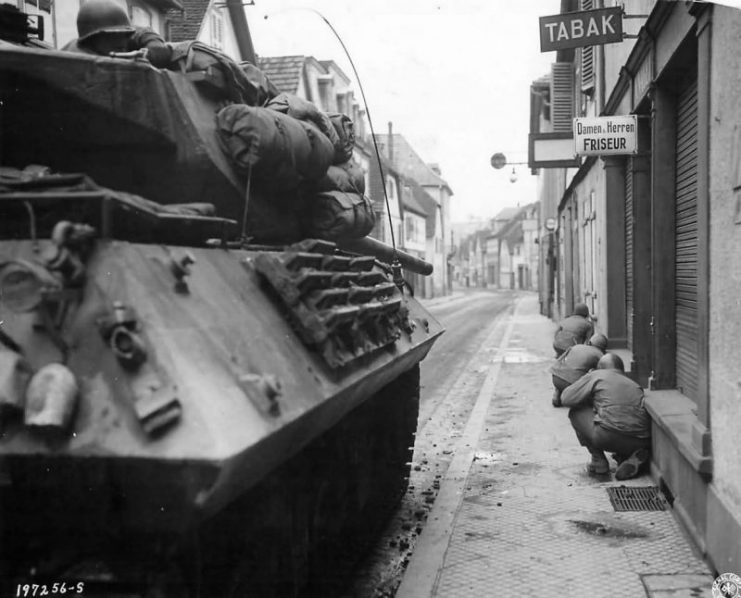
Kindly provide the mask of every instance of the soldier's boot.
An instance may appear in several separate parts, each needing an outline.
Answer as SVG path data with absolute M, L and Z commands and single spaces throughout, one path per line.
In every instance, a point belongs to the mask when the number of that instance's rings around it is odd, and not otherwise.
M 590 452 L 592 456 L 591 460 L 587 465 L 587 472 L 591 475 L 604 475 L 610 472 L 609 462 L 603 452 L 595 449 L 591 449 Z
M 639 449 L 633 453 L 626 459 L 619 464 L 616 470 L 615 477 L 619 480 L 625 480 L 634 478 L 638 476 L 644 466 L 648 462 L 650 455 L 648 449 Z

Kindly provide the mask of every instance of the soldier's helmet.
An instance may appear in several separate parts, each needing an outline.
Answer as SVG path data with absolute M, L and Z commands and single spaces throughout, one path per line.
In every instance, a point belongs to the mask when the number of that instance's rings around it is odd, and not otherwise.
M 587 305 L 583 303 L 577 303 L 574 307 L 574 312 L 573 310 L 574 315 L 585 317 L 589 317 L 589 310 Z
M 608 340 L 605 335 L 600 333 L 595 333 L 590 339 L 589 344 L 599 349 L 604 352 L 607 348 Z
M 81 7 L 77 16 L 78 39 L 82 41 L 100 33 L 125 33 L 134 31 L 126 11 L 113 0 L 87 0 Z
M 597 365 L 597 369 L 612 369 L 624 372 L 624 365 L 622 359 L 618 355 L 611 353 L 607 353 L 601 357 Z

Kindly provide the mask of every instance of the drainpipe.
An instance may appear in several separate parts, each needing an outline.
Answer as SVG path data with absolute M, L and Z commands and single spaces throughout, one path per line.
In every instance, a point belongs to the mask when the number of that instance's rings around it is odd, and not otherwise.
M 388 158 L 393 166 L 394 153 L 393 142 L 393 126 L 392 121 L 388 121 L 388 131 L 387 152 Z
M 243 5 L 241 0 L 226 0 L 226 5 L 228 9 L 230 18 L 235 31 L 237 43 L 242 60 L 247 61 L 256 66 L 256 56 Z

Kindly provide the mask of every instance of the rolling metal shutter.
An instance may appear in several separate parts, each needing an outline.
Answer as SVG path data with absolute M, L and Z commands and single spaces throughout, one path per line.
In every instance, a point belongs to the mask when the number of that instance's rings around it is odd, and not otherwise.
M 633 225 L 633 184 L 632 159 L 626 158 L 625 181 L 625 281 L 626 303 L 626 321 L 627 343 L 628 349 L 632 351 L 633 347 L 633 290 L 634 286 L 633 273 L 633 262 L 634 258 L 633 241 L 634 232 Z
M 675 201 L 675 259 L 676 335 L 676 386 L 682 393 L 692 399 L 697 399 L 698 355 L 698 316 L 697 307 L 698 277 L 697 273 L 698 257 L 697 183 L 697 81 L 696 78 L 679 93 L 677 108 L 676 178 Z

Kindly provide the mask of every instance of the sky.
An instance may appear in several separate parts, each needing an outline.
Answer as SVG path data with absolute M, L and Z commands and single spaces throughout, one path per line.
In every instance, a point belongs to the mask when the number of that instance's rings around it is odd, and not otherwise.
M 539 52 L 538 16 L 559 14 L 560 0 L 529 0 L 523 3 L 506 0 L 257 0 L 245 9 L 256 52 L 261 56 L 304 54 L 322 60 L 333 60 L 355 81 L 354 73 L 337 38 L 317 12 L 330 22 L 346 46 L 362 82 L 375 133 L 386 133 L 391 120 L 394 132 L 403 135 L 425 162 L 439 164 L 444 178 L 452 189 L 451 214 L 452 222 L 491 218 L 503 208 L 531 203 L 537 199 L 535 179 L 526 165 L 509 165 L 498 171 L 490 166 L 491 154 L 503 152 L 510 163 L 527 161 L 527 138 L 529 130 L 529 87 L 532 81 L 548 74 L 556 53 Z M 518 178 L 515 183 L 509 182 L 513 167 Z M 356 98 L 360 99 L 360 91 L 355 84 Z

